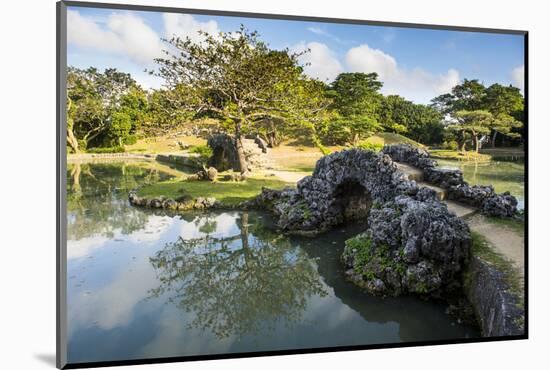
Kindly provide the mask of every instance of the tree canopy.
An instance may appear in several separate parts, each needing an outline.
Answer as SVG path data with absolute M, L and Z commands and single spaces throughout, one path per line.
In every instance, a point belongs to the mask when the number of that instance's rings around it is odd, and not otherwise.
M 309 99 L 311 93 L 316 87 L 308 80 L 298 62 L 298 57 L 303 53 L 294 53 L 287 50 L 274 50 L 259 39 L 257 32 L 250 32 L 242 26 L 238 31 L 230 33 L 219 32 L 216 36 L 200 30 L 205 41 L 197 43 L 188 38 L 184 39 L 177 37 L 164 41 L 169 45 L 165 58 L 154 59 L 159 67 L 153 73 L 163 78 L 168 87 L 175 90 L 185 90 L 183 94 L 170 94 L 180 108 L 191 112 L 196 116 L 208 114 L 218 118 L 232 129 L 235 136 L 241 171 L 245 175 L 248 169 L 242 146 L 242 136 L 247 132 L 252 131 L 255 125 L 266 120 L 294 123 L 311 123 L 313 115 L 324 108 L 322 99 Z

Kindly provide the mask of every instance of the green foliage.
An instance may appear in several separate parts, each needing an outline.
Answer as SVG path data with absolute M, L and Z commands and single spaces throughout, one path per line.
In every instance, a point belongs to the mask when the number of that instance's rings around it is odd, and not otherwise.
M 89 153 L 97 153 L 101 154 L 106 153 L 121 153 L 125 152 L 125 148 L 122 146 L 117 146 L 113 147 L 99 147 L 91 148 L 86 151 Z
M 456 140 L 451 140 L 447 141 L 444 141 L 441 147 L 444 149 L 453 151 L 457 151 L 459 146 Z
M 257 178 L 253 177 L 240 182 L 219 180 L 215 182 L 211 182 L 206 185 L 201 181 L 189 181 L 171 180 L 160 182 L 140 188 L 138 192 L 140 196 L 151 197 L 156 197 L 163 196 L 174 199 L 186 195 L 192 198 L 203 197 L 213 197 L 224 204 L 231 205 L 235 205 L 252 198 L 258 195 L 264 187 L 275 189 L 281 189 L 290 184 L 273 178 Z
M 406 265 L 402 258 L 402 251 L 397 253 L 396 257 L 392 256 L 392 252 L 388 246 L 382 245 L 374 246 L 370 237 L 364 234 L 362 234 L 347 240 L 346 239 L 343 255 L 344 259 L 352 257 L 354 262 L 354 271 L 361 274 L 366 281 L 373 280 L 377 277 L 375 270 L 379 270 L 383 271 L 388 268 L 393 270 L 402 275 L 406 272 Z
M 491 129 L 494 125 L 494 117 L 490 112 L 483 110 L 478 110 L 472 111 L 463 110 L 453 113 L 457 123 L 448 126 L 448 128 L 461 134 L 463 144 L 461 149 L 464 150 L 465 137 L 468 133 L 474 142 L 474 148 L 476 152 L 479 152 L 480 146 L 480 136 L 487 135 L 491 132 Z
M 378 92 L 382 86 L 376 73 L 341 73 L 330 86 L 326 94 L 332 99 L 331 108 L 335 110 L 337 114 L 328 127 L 327 131 L 334 142 L 336 143 L 344 141 L 354 146 L 362 139 L 368 137 L 381 130 L 377 115 L 377 111 L 382 99 L 382 95 Z
M 200 156 L 208 158 L 212 156 L 213 154 L 213 152 L 211 148 L 207 145 L 194 145 L 196 146 L 192 146 L 189 150 L 190 153 L 195 153 L 200 155 Z
M 379 119 L 386 132 L 404 133 L 413 140 L 424 143 L 436 143 L 441 142 L 443 134 L 442 114 L 433 108 L 420 104 L 416 104 L 396 95 L 391 95 L 384 98 L 378 111 Z
M 75 153 L 92 147 L 120 145 L 132 140 L 130 136 L 134 135 L 144 120 L 147 104 L 145 93 L 128 74 L 120 72 L 115 69 L 107 69 L 102 73 L 93 67 L 85 70 L 69 67 L 67 77 L 67 143 Z
M 368 141 L 363 141 L 357 145 L 357 148 L 361 148 L 359 149 L 374 151 L 378 152 L 382 150 L 384 145 L 383 144 L 367 142 Z
M 201 31 L 204 41 L 198 44 L 189 38 L 183 39 L 176 37 L 166 41 L 170 47 L 167 58 L 159 58 L 155 60 L 159 67 L 155 74 L 164 79 L 168 88 L 175 92 L 168 95 L 172 107 L 194 113 L 194 118 L 207 116 L 219 119 L 224 125 L 232 130 L 239 140 L 245 133 L 256 132 L 268 120 L 271 124 L 307 128 L 307 132 L 314 136 L 316 126 L 323 117 L 323 109 L 328 105 L 323 97 L 324 85 L 318 81 L 313 81 L 303 75 L 303 69 L 298 62 L 298 58 L 305 53 L 293 53 L 288 50 L 272 50 L 261 40 L 255 31 L 251 32 L 242 27 L 235 32 L 212 35 Z M 240 162 L 246 161 L 243 154 L 238 151 Z
M 491 161 L 491 155 L 479 153 L 474 151 L 462 151 L 450 150 L 442 149 L 444 150 L 430 149 L 430 156 L 435 159 L 454 160 L 463 161 L 486 162 Z
M 111 121 L 108 127 L 108 135 L 110 143 L 115 143 L 119 145 L 122 145 L 124 138 L 128 137 L 132 128 L 132 123 L 130 115 L 123 111 L 116 111 L 111 116 Z
M 523 279 L 518 270 L 511 261 L 507 259 L 493 248 L 483 235 L 473 231 L 471 232 L 472 242 L 472 246 L 471 253 L 476 257 L 490 264 L 503 274 L 506 282 L 509 287 L 510 291 L 516 295 L 521 301 L 523 298 L 523 287 L 522 285 Z
M 492 123 L 488 125 L 481 124 L 481 126 L 485 126 L 479 134 L 484 135 L 490 135 L 492 147 L 495 147 L 497 136 L 502 135 L 510 139 L 519 139 L 523 134 L 524 108 L 524 99 L 519 89 L 512 86 L 505 86 L 498 84 L 494 84 L 486 88 L 483 84 L 476 80 L 469 80 L 465 79 L 462 83 L 454 87 L 451 93 L 438 96 L 432 100 L 432 107 L 444 114 L 450 114 L 454 116 L 460 115 L 459 112 L 477 112 L 477 121 L 484 121 L 478 113 L 482 111 L 492 114 Z M 459 130 L 460 134 L 456 139 L 462 142 L 462 147 L 464 148 L 466 138 L 463 135 L 464 131 Z M 475 148 L 479 147 L 478 141 L 472 132 L 471 137 Z M 490 132 L 485 132 L 487 127 Z

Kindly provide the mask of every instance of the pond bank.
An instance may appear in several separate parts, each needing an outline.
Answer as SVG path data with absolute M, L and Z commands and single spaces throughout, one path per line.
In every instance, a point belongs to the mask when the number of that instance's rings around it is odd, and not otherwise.
M 474 231 L 472 233 L 473 241 L 472 252 L 464 274 L 464 293 L 471 304 L 484 337 L 513 336 L 520 336 L 525 334 L 524 320 L 524 293 L 523 272 L 518 270 L 514 264 L 499 253 L 495 246 L 489 243 L 486 238 Z

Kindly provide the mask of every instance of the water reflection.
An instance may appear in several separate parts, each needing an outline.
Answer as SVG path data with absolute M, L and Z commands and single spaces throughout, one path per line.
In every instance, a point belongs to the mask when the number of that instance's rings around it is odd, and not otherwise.
M 524 163 L 520 161 L 513 162 L 507 161 L 475 162 L 463 161 L 437 160 L 439 166 L 444 168 L 459 169 L 463 172 L 465 180 L 471 185 L 492 185 L 497 193 L 508 191 L 519 200 L 518 208 L 523 209 L 524 199 Z
M 351 225 L 314 239 L 290 238 L 276 233 L 271 215 L 254 212 L 224 212 L 169 214 L 131 207 L 127 201 L 127 191 L 146 183 L 179 175 L 153 162 L 135 163 L 73 165 L 68 169 L 68 259 L 67 263 L 68 349 L 70 362 L 103 361 L 113 360 L 357 345 L 364 344 L 461 338 L 479 335 L 475 329 L 457 324 L 444 311 L 443 305 L 410 297 L 387 299 L 367 296 L 354 285 L 345 281 L 340 258 L 343 241 L 361 230 Z
M 67 192 L 67 205 L 68 239 L 77 240 L 92 236 L 103 236 L 107 238 L 114 238 L 116 232 L 126 235 L 143 228 L 147 221 L 149 215 L 131 206 L 127 203 L 127 192 L 143 184 L 156 182 L 172 177 L 148 162 L 128 164 L 123 163 L 99 164 L 83 164 L 77 163 L 68 165 Z
M 287 238 L 264 227 L 261 216 L 244 212 L 235 220 L 239 230 L 238 234 L 216 238 L 210 235 L 216 228 L 216 222 L 208 218 L 198 229 L 206 236 L 190 239 L 179 238 L 176 242 L 168 243 L 150 259 L 161 285 L 152 291 L 152 297 L 169 296 L 168 300 L 186 312 L 194 312 L 195 317 L 190 326 L 210 330 L 221 338 L 229 336 L 256 333 L 262 330 L 269 333 L 277 321 L 283 321 L 288 325 L 299 321 L 306 306 L 308 298 L 314 295 L 323 296 L 327 294 L 316 270 L 316 266 L 304 251 L 293 246 Z

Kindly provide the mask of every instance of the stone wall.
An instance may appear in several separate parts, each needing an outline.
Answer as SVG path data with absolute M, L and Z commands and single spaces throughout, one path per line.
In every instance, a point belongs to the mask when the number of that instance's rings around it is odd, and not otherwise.
M 383 148 L 383 153 L 388 154 L 394 161 L 405 163 L 422 170 L 424 174 L 424 180 L 447 190 L 449 199 L 464 203 L 479 209 L 485 214 L 498 217 L 511 217 L 515 215 L 517 211 L 517 199 L 508 192 L 497 194 L 491 185 L 486 186 L 478 185 L 470 186 L 463 178 L 463 173 L 459 170 L 444 169 L 437 167 L 437 162 L 429 157 L 429 153 L 423 149 L 404 144 L 399 144 L 395 145 L 388 145 Z
M 480 326 L 483 337 L 492 337 L 518 335 L 522 335 L 525 333 L 524 322 L 524 314 L 523 305 L 519 297 L 511 291 L 510 287 L 506 281 L 505 273 L 501 272 L 493 265 L 477 256 L 472 256 L 469 262 L 466 273 L 467 278 L 465 282 L 464 290 L 469 301 L 472 305 Z

